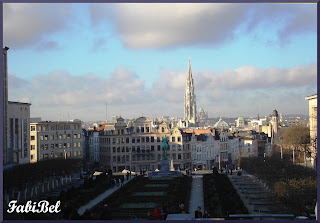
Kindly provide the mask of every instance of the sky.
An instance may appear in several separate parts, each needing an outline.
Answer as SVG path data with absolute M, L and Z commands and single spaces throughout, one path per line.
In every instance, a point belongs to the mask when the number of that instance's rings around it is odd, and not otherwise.
M 80 119 L 84 121 L 95 120 L 110 120 L 111 116 L 120 115 L 125 118 L 134 118 L 143 115 L 151 118 L 164 116 L 183 117 L 184 107 L 184 94 L 189 56 L 195 87 L 197 109 L 203 108 L 210 117 L 252 117 L 268 115 L 275 109 L 284 114 L 308 114 L 308 102 L 305 97 L 317 93 L 317 61 L 316 4 L 275 4 L 169 3 L 124 3 L 120 4 L 110 3 L 85 4 L 81 3 L 49 4 L 23 3 L 4 3 L 4 46 L 8 46 L 9 100 L 14 101 L 31 102 L 31 117 L 42 117 L 42 120 L 61 120 Z

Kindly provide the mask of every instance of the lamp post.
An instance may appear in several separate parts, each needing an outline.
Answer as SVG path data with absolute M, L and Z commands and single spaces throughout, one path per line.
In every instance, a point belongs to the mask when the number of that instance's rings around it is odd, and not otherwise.
M 283 137 L 281 136 L 279 137 L 280 143 L 280 156 L 282 160 L 283 158 L 283 154 L 282 141 Z

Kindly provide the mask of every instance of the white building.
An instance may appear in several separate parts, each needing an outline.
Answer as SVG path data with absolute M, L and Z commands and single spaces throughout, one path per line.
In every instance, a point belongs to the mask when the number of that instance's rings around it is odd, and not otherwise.
M 94 131 L 90 134 L 89 135 L 88 143 L 89 147 L 89 161 L 92 162 L 99 162 L 99 156 L 100 158 L 99 151 L 99 132 L 95 131 Z

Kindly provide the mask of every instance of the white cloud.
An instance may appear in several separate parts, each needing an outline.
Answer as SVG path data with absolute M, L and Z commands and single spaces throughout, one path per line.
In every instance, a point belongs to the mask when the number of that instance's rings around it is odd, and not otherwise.
M 272 4 L 240 4 L 204 3 L 199 4 L 191 3 L 172 3 L 168 4 L 158 3 L 149 3 L 145 4 L 139 3 L 132 3 L 128 4 L 96 4 L 90 5 L 89 10 L 93 24 L 101 24 L 104 22 L 108 22 L 114 25 L 115 30 L 120 39 L 122 39 L 125 45 L 134 49 L 155 49 L 193 45 L 204 46 L 213 46 L 223 44 L 231 40 L 235 37 L 235 30 L 241 26 L 246 27 L 248 32 L 253 31 L 258 26 L 270 29 L 276 25 L 281 25 L 281 30 L 276 30 L 279 40 L 283 42 L 289 39 L 291 35 L 295 35 L 304 32 L 308 31 L 316 32 L 316 5 Z
M 69 18 L 72 13 L 72 9 L 71 4 L 47 4 L 43 3 L 39 4 L 33 3 L 5 3 L 3 9 L 3 19 L 4 45 L 15 48 L 24 47 L 31 44 L 35 44 L 44 41 L 43 44 L 48 45 L 48 36 L 59 31 L 63 30 L 66 26 L 66 19 Z

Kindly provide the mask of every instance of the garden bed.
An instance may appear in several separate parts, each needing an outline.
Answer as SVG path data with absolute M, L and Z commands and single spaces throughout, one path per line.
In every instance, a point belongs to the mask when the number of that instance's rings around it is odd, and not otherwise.
M 140 219 L 144 219 L 146 217 L 146 213 L 149 211 L 153 214 L 155 207 L 164 206 L 175 212 L 180 203 L 184 203 L 187 210 L 190 197 L 191 181 L 193 180 L 189 177 L 180 177 L 168 179 L 168 178 L 161 180 L 154 180 L 144 177 L 136 177 L 120 188 L 108 197 L 91 209 L 92 216 L 86 216 L 85 219 L 100 219 L 103 209 L 104 204 L 108 204 L 112 213 L 112 219 L 117 220 L 125 220 L 130 219 L 134 216 Z
M 247 214 L 248 212 L 247 208 L 246 208 L 229 179 L 225 174 L 207 174 L 203 176 L 203 182 L 204 202 L 204 206 L 206 210 L 210 213 L 211 217 L 220 218 L 226 218 L 230 214 Z

